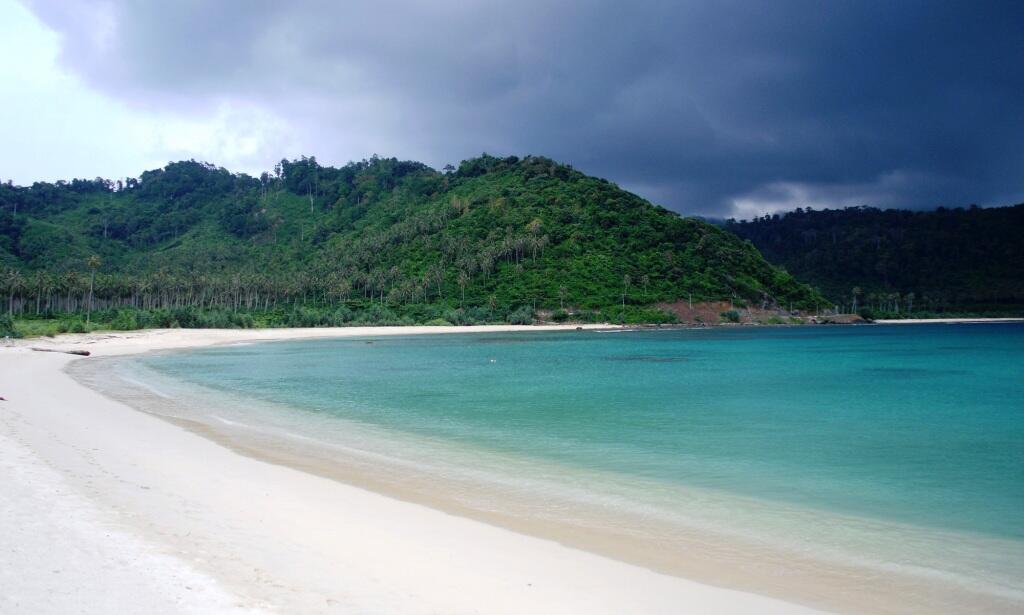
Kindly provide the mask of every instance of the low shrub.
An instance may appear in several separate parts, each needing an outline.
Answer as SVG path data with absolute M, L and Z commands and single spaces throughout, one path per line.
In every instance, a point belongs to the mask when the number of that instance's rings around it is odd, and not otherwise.
M 110 328 L 117 330 L 137 330 L 145 327 L 145 321 L 149 320 L 143 315 L 146 313 L 136 310 L 126 310 L 119 310 L 110 322 Z
M 8 314 L 0 315 L 0 338 L 8 337 L 13 338 L 21 337 L 19 333 L 16 329 L 12 318 Z
M 372 304 L 357 314 L 355 322 L 364 325 L 381 325 L 388 326 L 401 325 L 402 321 L 390 308 L 377 304 Z
M 619 305 L 597 314 L 596 321 L 626 324 L 670 324 L 678 322 L 677 315 L 657 308 L 627 305 L 624 309 Z M 576 320 L 587 320 L 576 314 Z
M 533 323 L 533 310 L 528 306 L 523 306 L 509 313 L 508 318 L 508 323 L 515 325 L 529 325 Z

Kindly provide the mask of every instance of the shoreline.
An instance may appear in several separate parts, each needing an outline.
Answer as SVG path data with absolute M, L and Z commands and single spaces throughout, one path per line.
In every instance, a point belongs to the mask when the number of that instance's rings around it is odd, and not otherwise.
M 990 318 L 946 318 L 924 319 L 883 319 L 872 321 L 876 324 L 889 325 L 920 324 L 974 324 L 997 323 L 1017 323 L 1024 322 L 1024 318 L 1016 317 L 994 317 Z
M 15 442 L 21 454 L 1 470 L 6 475 L 14 471 L 53 472 L 69 485 L 65 492 L 24 493 L 7 509 L 29 516 L 34 508 L 65 505 L 87 520 L 86 529 L 69 527 L 65 518 L 52 520 L 50 533 L 99 537 L 91 552 L 98 561 L 140 560 L 138 553 L 162 557 L 191 582 L 168 588 L 156 599 L 132 588 L 166 581 L 167 575 L 146 566 L 132 568 L 124 581 L 101 570 L 90 573 L 91 592 L 61 585 L 69 579 L 52 573 L 48 539 L 29 532 L 14 536 L 14 551 L 38 554 L 14 567 L 0 554 L 0 565 L 31 581 L 13 604 L 0 597 L 0 606 L 12 612 L 60 611 L 54 588 L 60 585 L 75 603 L 95 609 L 119 597 L 121 610 L 214 612 L 276 610 L 283 612 L 633 612 L 670 613 L 683 606 L 697 612 L 742 613 L 801 613 L 811 609 L 759 595 L 706 585 L 397 499 L 285 466 L 245 457 L 199 435 L 105 397 L 75 381 L 64 369 L 81 358 L 64 354 L 31 352 L 26 345 L 86 349 L 100 357 L 251 341 L 454 332 L 576 330 L 570 327 L 381 328 L 196 331 L 181 330 L 66 336 L 0 349 L 0 436 Z M 108 539 L 110 535 L 128 536 L 133 548 Z
M 0 339 L 0 347 L 47 346 L 57 351 L 61 345 L 82 346 L 103 342 L 105 355 L 118 355 L 180 349 L 191 349 L 222 344 L 370 336 L 494 333 L 504 332 L 573 331 L 619 331 L 696 330 L 745 327 L 782 328 L 812 326 L 855 326 L 872 325 L 1024 323 L 1024 317 L 965 317 L 961 318 L 892 319 L 852 322 L 756 323 L 685 323 L 636 324 L 590 323 L 511 325 L 458 325 L 438 326 L 418 325 L 396 326 L 308 327 L 287 327 L 211 329 L 174 328 L 170 329 L 98 330 L 87 333 L 62 333 L 55 336 L 36 336 Z
M 567 467 L 521 468 L 522 477 L 542 476 L 553 470 L 566 482 L 567 490 L 547 481 L 524 488 L 520 480 L 508 482 L 498 469 L 523 463 L 516 455 L 479 457 L 480 452 L 446 448 L 424 456 L 406 457 L 400 452 L 438 445 L 386 430 L 373 434 L 357 422 L 349 425 L 354 440 L 349 443 L 323 439 L 284 424 L 269 426 L 260 418 L 252 422 L 228 408 L 245 407 L 256 415 L 286 417 L 295 411 L 277 403 L 254 400 L 161 376 L 115 358 L 112 367 L 103 366 L 102 360 L 73 362 L 69 367 L 73 377 L 94 390 L 260 461 L 286 466 L 393 498 L 533 536 L 673 576 L 839 612 L 931 613 L 954 604 L 986 612 L 1014 612 L 1000 605 L 1007 601 L 1023 601 L 1024 596 L 993 579 L 959 575 L 938 560 L 917 560 L 919 569 L 889 565 L 904 558 L 875 559 L 866 553 L 843 551 L 821 527 L 840 525 L 870 543 L 874 534 L 895 536 L 912 544 L 953 544 L 963 540 L 974 541 L 979 556 L 1015 548 L 994 539 L 807 508 L 803 508 L 733 495 L 726 502 L 713 492 L 687 488 L 682 500 L 699 503 L 705 514 L 724 519 L 732 509 L 757 510 L 758 518 L 735 524 L 694 523 L 700 513 L 681 526 L 666 510 L 630 508 L 628 498 L 618 500 L 628 508 L 606 507 L 607 500 L 593 500 L 571 489 L 577 481 L 594 479 Z M 805 533 L 818 528 L 817 548 L 811 549 L 776 539 L 775 532 L 761 520 L 802 517 Z M 223 405 L 225 412 L 192 411 L 192 407 L 217 408 Z M 463 464 L 437 463 L 447 458 L 471 460 Z M 621 498 L 621 493 L 602 492 L 602 497 Z M 662 486 L 653 482 L 647 488 L 657 491 Z M 872 591 L 858 594 L 867 585 Z
M 97 331 L 89 333 L 68 333 L 50 337 L 21 338 L 10 340 L 9 347 L 45 347 L 50 350 L 62 351 L 68 348 L 94 351 L 95 356 L 118 356 L 170 350 L 187 350 L 226 344 L 376 336 L 428 335 L 517 332 L 615 330 L 623 327 L 612 324 L 545 325 L 403 326 L 365 326 L 343 327 L 222 329 L 145 329 L 129 331 Z
M 62 444 L 29 442 L 37 455 L 72 481 L 77 490 L 92 489 L 92 502 L 133 521 L 120 529 L 142 537 L 145 544 L 171 552 L 190 563 L 185 569 L 205 577 L 212 591 L 229 591 L 231 609 L 287 605 L 291 611 L 328 612 L 353 608 L 355 598 L 323 606 L 265 587 L 265 579 L 293 574 L 279 569 L 278 558 L 293 557 L 293 569 L 344 564 L 347 571 L 360 568 L 341 553 L 368 532 L 381 538 L 380 512 L 357 517 L 350 534 L 340 538 L 329 555 L 291 554 L 289 533 L 281 527 L 263 537 L 262 553 L 239 553 L 240 546 L 253 539 L 224 530 L 220 517 L 239 520 L 237 525 L 263 524 L 263 518 L 241 517 L 232 509 L 207 510 L 220 495 L 208 484 L 203 494 L 183 481 L 222 466 L 232 468 L 237 480 L 271 489 L 270 510 L 276 515 L 299 508 L 322 524 L 315 536 L 304 532 L 299 542 L 315 550 L 314 537 L 336 531 L 319 510 L 303 508 L 333 493 L 333 520 L 347 518 L 346 504 L 364 497 L 375 499 L 394 526 L 420 522 L 422 533 L 433 534 L 433 524 L 424 522 L 424 510 L 456 525 L 443 543 L 430 547 L 477 564 L 482 560 L 500 580 L 509 576 L 506 566 L 515 565 L 517 575 L 530 570 L 539 554 L 527 555 L 540 542 L 567 559 L 549 572 L 556 578 L 576 574 L 575 585 L 601 599 L 582 603 L 564 586 L 552 592 L 560 607 L 522 595 L 507 583 L 495 588 L 490 577 L 473 581 L 489 587 L 467 603 L 451 598 L 452 585 L 445 591 L 423 590 L 423 574 L 438 583 L 435 570 L 391 578 L 392 571 L 355 572 L 346 581 L 356 584 L 368 574 L 395 586 L 415 586 L 416 600 L 391 609 L 379 591 L 354 590 L 362 609 L 375 612 L 467 611 L 503 612 L 493 601 L 511 605 L 508 612 L 615 612 L 674 612 L 682 603 L 699 612 L 804 612 L 810 608 L 850 612 L 934 612 L 955 603 L 988 612 L 1013 612 L 1021 597 L 981 595 L 952 579 L 923 579 L 893 570 L 827 561 L 805 554 L 780 551 L 768 544 L 700 530 L 685 533 L 690 545 L 682 551 L 656 542 L 617 542 L 591 528 L 516 519 L 514 494 L 498 492 L 504 506 L 488 514 L 457 506 L 435 493 L 423 497 L 423 489 L 436 486 L 424 472 L 399 473 L 406 486 L 421 483 L 420 492 L 373 479 L 375 474 L 337 457 L 325 464 L 306 454 L 280 454 L 261 441 L 232 441 L 206 423 L 189 424 L 91 386 L 74 373 L 93 364 L 102 375 L 102 357 L 270 341 L 435 334 L 576 331 L 577 325 L 533 326 L 502 325 L 493 327 L 361 327 L 300 330 L 171 330 L 62 336 L 52 340 L 19 341 L 14 348 L 0 348 L 0 394 L 11 398 L 11 382 L 33 389 L 30 381 L 51 382 L 78 392 L 59 396 L 66 412 L 34 404 L 17 418 L 60 439 Z M 71 407 L 85 432 L 100 430 L 117 455 L 103 459 L 119 476 L 151 463 L 152 452 L 138 440 L 156 445 L 174 468 L 140 476 L 144 496 L 158 484 L 190 503 L 190 508 L 207 511 L 187 524 L 140 502 L 138 490 L 123 488 L 101 475 L 83 473 L 83 458 L 69 463 L 73 450 L 106 450 L 64 424 Z M 258 582 L 246 571 L 207 559 L 222 552 L 225 560 L 255 562 L 273 552 L 279 557 L 263 564 Z M 327 596 L 338 578 L 316 580 L 294 579 L 285 585 Z M 499 547 L 496 554 L 479 555 L 473 532 L 482 526 Z M 70 355 L 29 351 L 30 345 L 55 350 L 87 349 L 100 359 L 94 363 Z M 301 494 L 282 495 L 283 482 L 320 481 Z M 397 566 L 411 558 L 409 551 L 401 549 L 376 557 Z M 218 450 L 216 462 L 194 463 L 197 447 Z M 469 583 L 466 570 L 444 571 L 443 583 Z M 293 477 L 287 481 L 262 481 L 266 466 Z M 132 435 L 122 432 L 122 423 L 158 423 Z M 17 367 L 32 375 L 22 383 L 7 367 Z M 629 330 L 611 325 L 590 325 L 591 330 Z M 644 587 L 644 602 L 637 603 L 634 586 Z M 611 577 L 601 570 L 610 565 L 619 569 Z M 519 553 L 513 563 L 500 553 Z M 206 534 L 194 543 L 182 538 Z M 263 492 L 248 498 L 262 503 Z M 0 428 L 10 427 L 3 412 Z M 0 411 L 13 407 L 0 401 Z M 423 541 L 416 533 L 406 540 Z

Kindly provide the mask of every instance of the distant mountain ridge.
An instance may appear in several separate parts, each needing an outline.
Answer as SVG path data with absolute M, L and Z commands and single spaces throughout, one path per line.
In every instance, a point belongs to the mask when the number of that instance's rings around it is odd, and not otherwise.
M 483 155 L 440 173 L 418 162 L 376 157 L 340 167 L 321 166 L 314 157 L 283 161 L 259 179 L 195 161 L 175 162 L 119 185 L 102 179 L 0 187 L 0 265 L 6 268 L 9 309 L 19 313 L 78 311 L 86 300 L 86 283 L 95 273 L 95 308 L 292 310 L 305 306 L 332 307 L 381 322 L 421 321 L 431 316 L 472 321 L 501 320 L 540 310 L 575 312 L 590 317 L 642 321 L 665 317 L 652 305 L 684 299 L 814 310 L 828 303 L 813 289 L 765 261 L 754 247 L 716 226 L 659 208 L 611 183 L 541 157 L 496 157 Z
M 773 215 L 742 222 L 730 221 L 723 227 L 752 242 L 770 262 L 817 286 L 834 302 L 851 308 L 856 303 L 886 312 L 905 311 L 1024 313 L 1024 203 L 1008 207 L 940 209 L 932 211 L 883 210 L 865 207 L 830 210 L 801 209 L 782 215 Z

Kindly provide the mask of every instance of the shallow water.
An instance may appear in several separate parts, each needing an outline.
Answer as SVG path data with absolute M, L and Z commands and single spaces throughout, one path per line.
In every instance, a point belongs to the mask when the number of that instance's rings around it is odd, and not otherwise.
M 239 437 L 284 443 L 293 452 L 361 459 L 368 467 L 410 469 L 450 481 L 455 497 L 476 509 L 509 508 L 500 498 L 515 493 L 515 514 L 600 525 L 657 539 L 704 530 L 827 560 L 953 582 L 1018 601 L 1024 592 L 1024 324 L 943 325 L 446 335 L 323 340 L 222 347 L 118 362 L 119 375 L 165 398 L 198 395 L 217 402 L 188 404 L 191 418 L 238 431 Z

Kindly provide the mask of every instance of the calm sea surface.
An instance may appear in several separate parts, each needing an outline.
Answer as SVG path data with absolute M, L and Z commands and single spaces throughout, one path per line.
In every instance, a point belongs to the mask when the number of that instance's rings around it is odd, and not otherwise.
M 223 397 L 206 412 L 209 420 L 291 439 L 297 450 L 321 445 L 474 480 L 537 496 L 539 514 L 570 515 L 577 505 L 740 535 L 747 534 L 798 550 L 822 547 L 837 557 L 983 582 L 1012 596 L 1023 589 L 1024 564 L 1024 326 L 1017 324 L 736 329 L 443 335 L 268 343 L 151 356 L 122 364 L 122 374 L 163 396 L 184 383 Z

